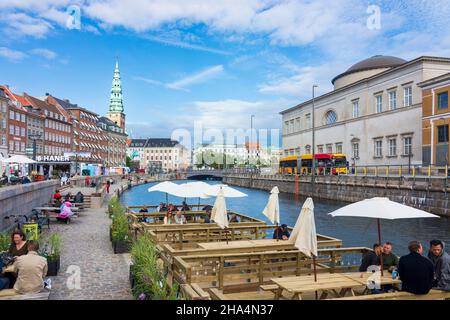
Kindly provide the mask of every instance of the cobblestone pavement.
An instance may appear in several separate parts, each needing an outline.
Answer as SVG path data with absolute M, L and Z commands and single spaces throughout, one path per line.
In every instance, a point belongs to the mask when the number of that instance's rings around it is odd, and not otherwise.
M 106 212 L 106 207 L 99 209 L 92 209 L 88 208 L 81 212 L 79 217 L 75 219 L 68 225 L 54 222 L 50 227 L 50 231 L 55 231 L 60 233 L 62 237 L 61 267 L 57 277 L 52 277 L 52 288 L 49 300 L 125 300 L 132 299 L 129 281 L 129 254 L 114 254 L 109 237 L 110 220 Z M 78 266 L 80 271 L 80 288 L 76 289 L 76 273 Z M 69 190 L 74 195 L 80 188 L 74 188 Z M 89 190 L 82 188 L 83 194 L 90 194 Z M 118 185 L 113 185 L 110 191 L 115 191 Z M 107 203 L 109 196 L 104 202 Z

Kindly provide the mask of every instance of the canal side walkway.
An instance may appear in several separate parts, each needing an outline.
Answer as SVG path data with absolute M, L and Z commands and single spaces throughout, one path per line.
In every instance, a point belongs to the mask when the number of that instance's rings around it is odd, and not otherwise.
M 61 259 L 61 267 L 57 276 L 52 278 L 52 287 L 49 300 L 126 300 L 133 299 L 129 282 L 129 270 L 130 258 L 129 254 L 114 254 L 109 236 L 110 220 L 106 212 L 108 201 L 120 186 L 120 184 L 112 184 L 109 196 L 107 195 L 103 207 L 99 209 L 87 208 L 81 212 L 80 216 L 67 225 L 59 223 L 51 223 L 50 232 L 59 232 L 62 238 Z M 94 188 L 73 188 L 66 190 L 74 194 L 79 191 L 86 195 L 96 192 Z

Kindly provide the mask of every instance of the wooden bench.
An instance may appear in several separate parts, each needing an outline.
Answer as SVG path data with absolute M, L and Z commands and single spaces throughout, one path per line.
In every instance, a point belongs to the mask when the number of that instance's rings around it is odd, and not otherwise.
M 202 289 L 199 285 L 194 283 L 195 284 L 188 285 L 190 284 L 182 284 L 180 287 L 184 294 L 187 300 L 211 300 L 211 298 L 209 294 Z
M 401 291 L 389 293 L 377 294 L 362 295 L 360 296 L 348 297 L 329 299 L 327 300 L 446 300 L 450 299 L 450 292 L 438 290 L 431 290 L 428 294 L 424 295 L 417 295 L 407 292 Z
M 50 292 L 49 290 L 44 289 L 44 291 L 38 293 L 32 294 L 21 294 L 17 293 L 14 289 L 3 289 L 5 290 L 0 290 L 0 300 L 48 300 Z
M 220 290 L 216 288 L 210 288 L 209 291 L 212 299 L 215 300 L 273 300 L 274 298 L 274 294 L 270 292 L 255 291 L 245 292 L 231 293 L 225 294 Z

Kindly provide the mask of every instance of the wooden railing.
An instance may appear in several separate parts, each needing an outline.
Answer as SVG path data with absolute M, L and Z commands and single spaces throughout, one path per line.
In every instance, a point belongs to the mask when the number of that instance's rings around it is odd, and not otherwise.
M 222 290 L 226 287 L 228 291 L 250 286 L 258 286 L 267 282 L 274 277 L 308 275 L 312 273 L 312 259 L 307 257 L 297 249 L 288 251 L 276 251 L 248 252 L 225 254 L 205 254 L 193 256 L 177 256 L 173 257 L 172 269 L 167 271 L 173 276 L 173 280 L 181 284 L 197 283 L 203 287 L 217 287 Z M 362 247 L 352 248 L 335 248 L 319 249 L 319 255 L 316 260 L 317 266 L 317 272 L 322 273 L 347 272 L 355 269 L 359 266 L 341 266 L 342 256 L 346 254 L 360 254 L 370 249 Z

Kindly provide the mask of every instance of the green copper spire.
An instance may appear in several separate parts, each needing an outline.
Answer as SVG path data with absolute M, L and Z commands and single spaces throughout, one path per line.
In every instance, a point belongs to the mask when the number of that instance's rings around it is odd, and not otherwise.
M 123 113 L 124 111 L 122 95 L 122 89 L 121 84 L 120 73 L 118 64 L 117 60 L 116 63 L 113 80 L 112 84 L 111 93 L 109 112 L 116 113 Z

